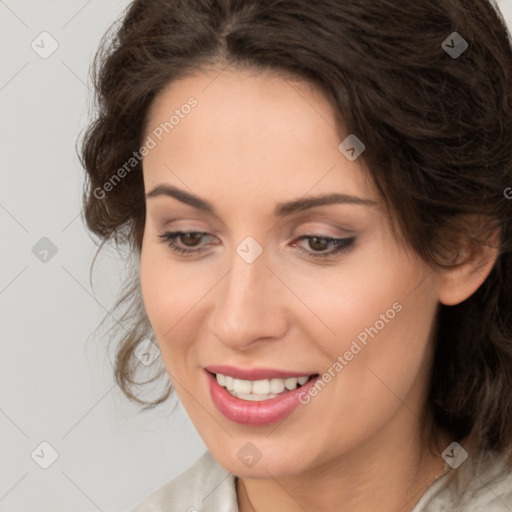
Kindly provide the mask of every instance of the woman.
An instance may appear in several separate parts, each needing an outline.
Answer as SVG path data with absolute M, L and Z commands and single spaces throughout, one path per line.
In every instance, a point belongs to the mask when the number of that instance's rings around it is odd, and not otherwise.
M 496 5 L 484 0 L 345 1 L 181 0 L 135 0 L 104 42 L 94 66 L 98 110 L 83 142 L 82 157 L 88 178 L 84 196 L 86 225 L 105 243 L 114 240 L 134 255 L 134 270 L 117 305 L 124 308 L 115 370 L 117 382 L 130 399 L 155 407 L 175 391 L 209 450 L 187 472 L 153 492 L 135 511 L 367 511 L 512 510 L 512 200 L 512 47 L 509 33 Z M 166 393 L 149 403 L 133 393 L 138 369 L 150 368 L 150 338 L 156 339 L 164 368 L 147 382 L 169 375 Z

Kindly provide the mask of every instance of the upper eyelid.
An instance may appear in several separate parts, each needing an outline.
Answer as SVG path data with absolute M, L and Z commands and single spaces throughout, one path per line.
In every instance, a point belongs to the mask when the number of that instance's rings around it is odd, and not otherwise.
M 369 208 L 357 208 L 357 214 L 351 211 L 347 214 L 337 214 L 330 208 L 349 205 L 351 203 L 335 203 L 326 205 L 319 205 L 284 215 L 275 222 L 271 222 L 270 228 L 265 232 L 267 233 L 276 229 L 288 229 L 287 226 L 313 222 L 324 222 L 328 224 L 342 224 L 346 223 L 349 225 L 356 223 L 356 226 L 362 222 L 367 225 L 367 213 L 363 211 L 378 208 L 380 207 L 376 202 Z M 224 229 L 233 234 L 233 230 L 217 215 L 213 215 L 200 209 L 196 210 L 197 217 L 188 219 L 209 224 L 213 221 L 214 227 L 208 232 L 216 235 Z M 168 216 L 173 218 L 165 222 L 166 225 L 172 222 L 186 220 L 187 215 L 173 214 L 166 209 L 162 211 L 162 216 Z M 160 208 L 155 209 L 146 207 L 149 214 L 154 215 L 157 223 L 160 216 Z M 335 229 L 348 234 L 356 234 L 357 230 L 355 229 L 331 226 Z M 178 205 L 186 207 L 188 206 L 178 201 Z M 183 229 L 181 228 L 172 228 L 173 231 Z M 356 204 L 351 206 L 362 206 Z M 328 210 L 323 210 L 323 208 L 329 208 Z
M 312 216 L 307 215 L 303 216 L 299 214 L 298 218 L 288 220 L 280 223 L 279 231 L 292 231 L 295 237 L 298 229 L 304 229 L 307 234 L 322 232 L 329 229 L 337 231 L 337 233 L 329 234 L 328 233 L 321 235 L 335 238 L 357 234 L 362 226 L 354 227 L 347 227 L 354 224 L 354 219 L 346 219 L 342 220 L 327 216 Z M 168 226 L 175 222 L 186 221 L 184 222 L 198 221 L 203 222 L 203 219 L 185 219 L 181 217 L 171 219 L 161 223 L 157 221 L 157 225 L 160 224 L 160 231 L 179 232 L 199 232 L 219 236 L 222 230 L 216 227 L 208 228 L 195 227 L 188 224 L 183 227 L 179 226 Z M 304 228 L 304 224 L 317 223 L 324 224 L 324 227 L 310 227 Z M 266 232 L 276 231 L 276 224 L 274 223 Z M 225 225 L 228 232 L 233 233 L 229 226 Z M 344 226 L 340 225 L 336 226 L 333 224 L 347 224 Z M 357 220 L 358 225 L 361 220 Z

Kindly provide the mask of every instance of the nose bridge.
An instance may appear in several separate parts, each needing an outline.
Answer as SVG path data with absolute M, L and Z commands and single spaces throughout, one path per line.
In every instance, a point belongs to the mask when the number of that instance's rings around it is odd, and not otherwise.
M 231 260 L 231 268 L 220 284 L 215 299 L 214 311 L 210 320 L 210 328 L 213 333 L 226 344 L 242 348 L 254 340 L 262 338 L 280 337 L 285 324 L 279 304 L 279 292 L 276 288 L 276 281 L 275 277 L 268 267 L 268 259 L 263 251 L 255 256 L 255 248 L 250 240 L 247 244 L 243 242 L 239 245 Z

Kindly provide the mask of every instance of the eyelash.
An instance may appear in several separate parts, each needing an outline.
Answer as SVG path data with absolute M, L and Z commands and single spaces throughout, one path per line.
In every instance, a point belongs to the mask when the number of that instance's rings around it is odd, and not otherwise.
M 297 241 L 314 238 L 327 241 L 329 245 L 338 245 L 335 249 L 328 252 L 317 253 L 307 251 L 299 247 L 300 251 L 308 257 L 308 258 L 318 260 L 325 260 L 333 258 L 339 254 L 350 251 L 349 250 L 353 247 L 356 237 L 342 238 L 336 238 L 314 235 L 304 235 L 297 239 Z M 191 231 L 175 231 L 173 232 L 167 232 L 157 235 L 162 238 L 161 242 L 166 243 L 175 254 L 183 255 L 198 254 L 204 252 L 206 249 L 190 249 L 178 247 L 175 241 L 175 239 L 187 234 L 209 235 L 205 232 Z M 298 247 L 295 243 L 293 245 Z

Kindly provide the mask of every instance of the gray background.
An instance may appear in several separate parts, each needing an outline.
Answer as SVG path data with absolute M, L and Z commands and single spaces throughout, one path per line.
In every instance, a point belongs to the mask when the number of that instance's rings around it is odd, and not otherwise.
M 1 328 L 0 391 L 1 464 L 0 469 L 0 511 L 128 511 L 151 492 L 190 466 L 206 449 L 180 405 L 173 413 L 172 400 L 152 411 L 140 413 L 138 407 L 127 402 L 114 384 L 111 368 L 114 354 L 108 352 L 105 338 L 91 333 L 112 305 L 123 274 L 123 263 L 111 248 L 102 252 L 89 283 L 89 268 L 96 248 L 83 226 L 80 218 L 83 173 L 75 151 L 76 139 L 87 123 L 90 101 L 88 66 L 103 33 L 128 4 L 128 0 L 0 0 L 0 50 L 1 154 L 0 225 L 2 240 L 0 287 Z M 512 0 L 502 0 L 499 4 L 512 28 Z M 41 442 L 48 442 L 59 455 L 46 470 L 39 466 L 51 462 L 52 450 Z M 48 58 L 42 58 L 54 44 L 59 46 Z M 44 238 L 49 239 L 58 252 L 53 253 Z

